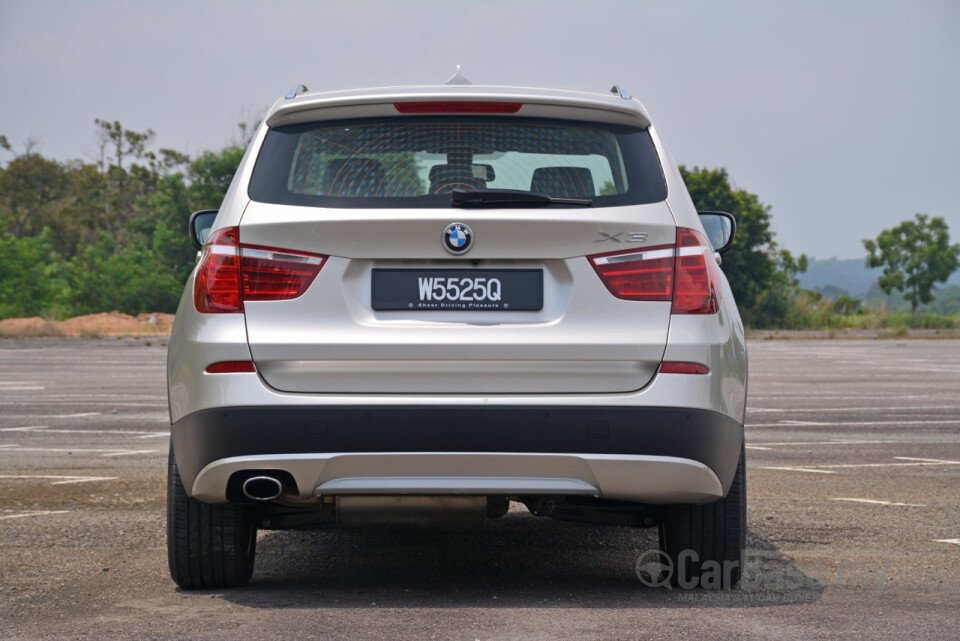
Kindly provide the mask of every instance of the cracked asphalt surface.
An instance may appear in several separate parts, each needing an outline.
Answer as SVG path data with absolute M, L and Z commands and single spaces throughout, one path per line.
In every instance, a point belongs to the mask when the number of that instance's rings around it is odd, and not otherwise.
M 654 531 L 572 525 L 534 517 L 515 506 L 507 516 L 479 527 L 368 527 L 260 533 L 256 574 L 248 588 L 184 593 L 174 586 L 166 570 L 164 500 L 168 426 L 164 379 L 165 339 L 5 339 L 0 346 L 0 639 L 297 639 L 610 639 L 667 638 L 824 639 L 947 639 L 960 634 L 960 341 L 752 341 L 747 436 L 749 510 L 748 567 L 743 587 L 727 592 L 644 587 L 635 573 L 656 546 Z

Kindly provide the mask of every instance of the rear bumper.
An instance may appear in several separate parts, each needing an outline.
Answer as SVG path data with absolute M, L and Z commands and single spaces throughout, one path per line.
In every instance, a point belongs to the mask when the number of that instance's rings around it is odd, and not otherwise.
M 305 406 L 237 407 L 203 410 L 185 416 L 172 426 L 173 447 L 184 484 L 192 496 L 208 502 L 226 501 L 226 486 L 231 474 L 251 470 L 282 470 L 292 475 L 302 499 L 324 495 L 373 494 L 582 494 L 647 503 L 702 503 L 722 497 L 730 487 L 743 443 L 743 426 L 724 414 L 698 409 L 637 407 L 459 406 Z

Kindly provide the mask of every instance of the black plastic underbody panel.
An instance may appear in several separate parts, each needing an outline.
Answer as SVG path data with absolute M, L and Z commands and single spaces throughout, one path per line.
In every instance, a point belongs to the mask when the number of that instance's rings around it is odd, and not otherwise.
M 706 410 L 650 407 L 412 406 L 273 406 L 269 407 L 235 407 L 203 410 L 186 416 L 172 425 L 172 441 L 180 473 L 188 491 L 201 469 L 215 460 L 240 456 L 313 453 L 364 452 L 482 452 L 621 454 L 679 457 L 698 461 L 710 467 L 717 475 L 726 493 L 732 481 L 743 443 L 743 426 L 726 415 Z

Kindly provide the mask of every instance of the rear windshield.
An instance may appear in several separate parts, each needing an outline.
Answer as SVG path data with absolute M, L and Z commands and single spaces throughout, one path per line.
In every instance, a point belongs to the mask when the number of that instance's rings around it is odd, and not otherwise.
M 325 122 L 274 128 L 269 131 L 258 156 L 249 189 L 250 198 L 258 202 L 328 207 L 452 207 L 450 193 L 454 190 L 510 189 L 528 191 L 561 198 L 591 199 L 594 206 L 615 206 L 658 202 L 666 199 L 666 185 L 653 142 L 645 129 L 569 121 L 484 117 L 395 117 L 376 120 Z

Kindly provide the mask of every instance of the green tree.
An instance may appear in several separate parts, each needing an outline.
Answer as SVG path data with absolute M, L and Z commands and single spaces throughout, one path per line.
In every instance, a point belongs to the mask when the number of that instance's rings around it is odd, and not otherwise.
M 144 237 L 138 236 L 136 244 L 121 245 L 115 237 L 104 232 L 95 244 L 81 247 L 76 256 L 66 265 L 65 277 L 69 286 L 67 300 L 72 314 L 83 314 L 114 310 L 135 314 L 153 311 L 172 311 L 176 309 L 183 283 L 175 278 L 171 270 L 164 268 L 162 257 L 144 243 Z
M 124 235 L 127 223 L 142 213 L 138 209 L 139 201 L 154 194 L 162 165 L 168 162 L 176 163 L 179 158 L 162 153 L 162 160 L 158 160 L 156 154 L 148 149 L 156 133 L 149 128 L 144 132 L 138 132 L 127 129 L 118 121 L 110 122 L 96 118 L 97 132 L 100 149 L 100 172 L 103 177 L 104 185 L 101 191 L 103 216 L 101 220 L 105 229 L 117 235 Z
M 784 327 L 788 322 L 791 302 L 799 291 L 797 275 L 807 269 L 806 255 L 795 257 L 777 244 L 771 225 L 771 209 L 759 200 L 757 195 L 731 185 L 727 172 L 724 168 L 712 169 L 695 167 L 691 169 L 681 166 L 680 171 L 696 207 L 699 211 L 720 210 L 733 214 L 738 222 L 734 249 L 724 255 L 723 269 L 728 278 L 745 323 L 753 327 Z
M 209 151 L 204 152 L 190 163 L 187 170 L 187 178 L 189 182 L 190 206 L 197 210 L 202 209 L 217 208 L 221 203 L 245 152 L 244 148 L 237 146 L 229 146 L 217 152 Z
M 104 175 L 96 164 L 76 161 L 67 164 L 65 174 L 67 182 L 66 195 L 58 204 L 57 210 L 50 218 L 51 239 L 56 250 L 67 259 L 75 255 L 78 247 L 96 242 L 100 231 L 108 228 L 108 215 L 104 208 L 105 193 L 107 189 L 107 183 Z
M 187 155 L 171 149 L 152 150 L 154 131 L 135 132 L 124 127 L 119 121 L 95 120 L 100 155 L 96 162 L 73 161 L 62 163 L 39 155 L 35 140 L 28 140 L 21 155 L 14 151 L 6 137 L 0 136 L 0 153 L 12 159 L 0 164 L 0 315 L 72 315 L 117 309 L 129 313 L 175 310 L 185 281 L 195 262 L 196 253 L 187 239 L 187 224 L 191 210 L 219 206 L 232 180 L 245 150 L 237 145 L 204 153 L 192 161 Z
M 948 315 L 960 315 L 960 286 L 954 285 L 948 285 L 938 289 L 934 292 L 935 300 L 930 304 L 929 309 L 931 312 Z
M 18 238 L 7 232 L 5 222 L 0 219 L 0 318 L 32 316 L 46 314 L 50 312 L 59 289 L 62 285 L 59 275 L 60 260 L 54 251 L 49 239 L 49 230 L 43 230 L 38 235 Z
M 960 244 L 950 244 L 948 225 L 943 218 L 917 213 L 912 220 L 907 220 L 892 228 L 883 230 L 876 239 L 864 239 L 863 244 L 868 253 L 867 267 L 883 267 L 883 273 L 878 281 L 880 287 L 888 296 L 894 289 L 904 293 L 904 298 L 910 302 L 912 314 L 915 319 L 918 307 L 933 300 L 933 288 L 936 283 L 945 282 L 960 265 Z
M 8 232 L 19 238 L 24 236 L 37 234 L 51 222 L 51 213 L 54 203 L 65 196 L 67 184 L 64 169 L 58 162 L 45 158 L 36 152 L 31 151 L 17 156 L 9 162 L 6 168 L 0 169 L 0 217 L 6 221 Z
M 845 315 L 854 315 L 862 313 L 862 302 L 857 298 L 847 295 L 842 295 L 832 302 L 833 311 L 838 314 Z
M 188 190 L 181 173 L 163 176 L 158 185 L 157 192 L 145 203 L 144 208 L 152 214 L 148 217 L 139 218 L 132 226 L 138 236 L 135 242 L 142 248 L 151 252 L 157 257 L 156 269 L 169 272 L 171 282 L 175 283 L 173 294 L 178 297 L 183 283 L 195 265 L 196 251 L 188 241 L 187 229 L 191 208 Z M 173 311 L 159 308 L 153 311 Z

